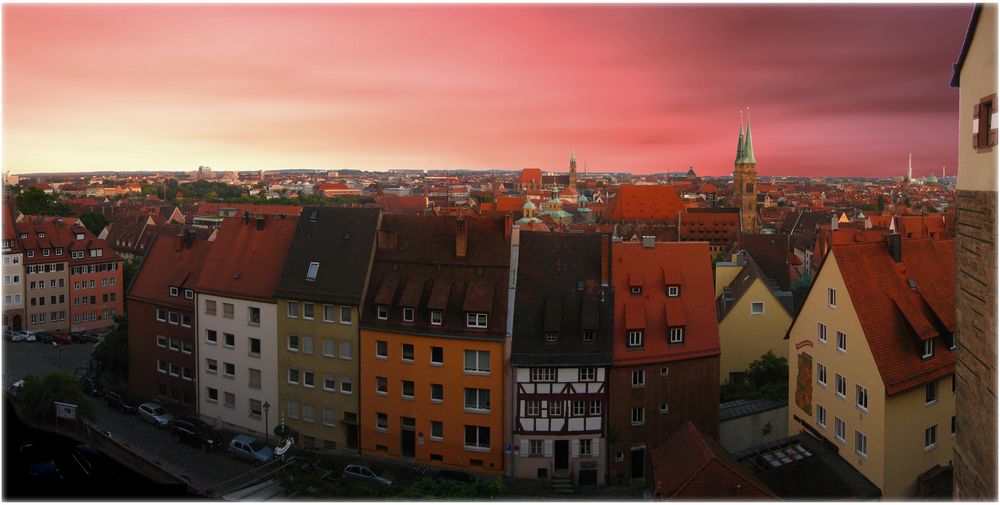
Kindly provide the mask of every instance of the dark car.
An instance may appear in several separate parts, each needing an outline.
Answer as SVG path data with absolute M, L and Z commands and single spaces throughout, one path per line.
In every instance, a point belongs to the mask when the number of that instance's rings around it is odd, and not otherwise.
M 70 333 L 71 340 L 75 343 L 85 343 L 88 341 L 86 332 L 75 331 Z
M 222 435 L 206 423 L 199 419 L 191 417 L 183 417 L 174 420 L 171 429 L 171 433 L 175 441 L 179 443 L 182 442 L 200 447 L 202 451 L 206 451 L 222 446 Z
M 94 332 L 86 334 L 86 338 L 87 342 L 94 343 L 98 343 L 103 341 L 104 337 L 102 334 Z
M 125 393 L 120 391 L 108 390 L 105 394 L 105 401 L 108 406 L 119 410 L 123 413 L 136 413 L 139 403 L 139 402 L 129 396 Z
M 93 397 L 102 397 L 105 393 L 105 389 L 103 385 L 94 378 L 87 376 L 81 376 L 79 379 L 85 393 Z
M 477 480 L 474 476 L 468 473 L 459 471 L 449 470 L 441 470 L 434 475 L 434 479 L 439 482 L 443 482 L 461 484 L 474 484 Z
M 57 331 L 53 333 L 53 341 L 59 344 L 63 345 L 72 344 L 74 341 L 69 332 L 63 331 Z
M 36 338 L 36 342 L 43 343 L 52 343 L 54 340 L 54 335 L 51 333 L 42 331 L 35 334 Z

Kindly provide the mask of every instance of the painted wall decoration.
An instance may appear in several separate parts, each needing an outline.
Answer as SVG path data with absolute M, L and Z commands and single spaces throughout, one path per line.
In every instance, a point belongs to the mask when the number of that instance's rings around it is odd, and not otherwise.
M 807 353 L 803 352 L 798 355 L 798 370 L 796 382 L 795 399 L 796 405 L 806 413 L 812 415 L 812 410 L 811 406 L 812 400 L 813 368 L 813 362 L 812 357 Z

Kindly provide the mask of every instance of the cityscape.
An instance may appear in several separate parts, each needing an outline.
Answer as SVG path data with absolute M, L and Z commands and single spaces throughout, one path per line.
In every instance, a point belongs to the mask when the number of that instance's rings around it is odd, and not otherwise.
M 4 5 L 3 306 L 4 500 L 460 501 L 861 500 L 993 501 L 997 499 L 997 3 L 940 5 L 383 5 Z M 735 36 L 732 26 L 759 26 L 770 35 Z M 681 40 L 697 35 L 701 46 L 681 50 Z

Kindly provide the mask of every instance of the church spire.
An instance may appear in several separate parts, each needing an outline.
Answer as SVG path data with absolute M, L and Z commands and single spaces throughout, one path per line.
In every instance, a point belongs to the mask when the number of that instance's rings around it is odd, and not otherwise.
M 747 120 L 746 133 L 744 141 L 743 156 L 743 163 L 754 164 L 756 163 L 754 155 L 750 120 L 749 107 L 747 113 Z
M 572 151 L 571 154 L 569 169 L 574 170 L 577 168 L 576 164 L 575 151 Z
M 743 146 L 744 142 L 743 135 L 743 126 L 742 109 L 740 112 L 740 128 L 738 142 L 736 157 L 735 163 L 741 163 L 743 156 Z

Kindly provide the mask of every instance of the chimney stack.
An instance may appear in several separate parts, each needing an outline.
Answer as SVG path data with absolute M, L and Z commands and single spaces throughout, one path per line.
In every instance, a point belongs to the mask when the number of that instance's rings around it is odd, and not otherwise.
M 468 243 L 467 224 L 463 216 L 460 216 L 457 221 L 456 244 L 455 242 L 456 252 L 456 259 L 465 259 L 467 255 Z
M 260 231 L 264 229 L 265 228 L 266 220 L 263 218 L 257 218 L 256 221 L 256 230 Z
M 838 217 L 834 214 L 831 218 L 831 230 L 835 231 L 839 230 L 839 222 Z
M 655 248 L 656 237 L 654 236 L 642 235 L 642 244 L 643 248 Z
M 896 263 L 900 263 L 902 259 L 901 235 L 897 233 L 890 233 L 886 238 L 889 251 L 893 258 Z

